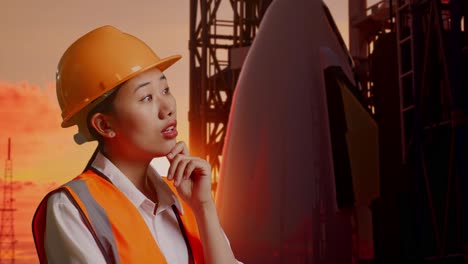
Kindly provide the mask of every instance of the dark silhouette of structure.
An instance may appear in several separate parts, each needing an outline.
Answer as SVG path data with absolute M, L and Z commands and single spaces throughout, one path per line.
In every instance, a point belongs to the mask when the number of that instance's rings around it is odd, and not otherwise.
M 361 16 L 350 18 L 350 26 L 353 30 L 355 48 L 350 50 L 358 63 L 356 74 L 373 107 L 379 127 L 381 194 L 372 204 L 373 214 L 375 263 L 463 263 L 467 261 L 468 233 L 467 229 L 468 217 L 468 180 L 468 146 L 467 142 L 468 82 L 468 38 L 467 29 L 468 2 L 460 0 L 384 0 L 360 12 Z M 367 54 L 358 54 L 362 47 L 367 47 Z
M 9 137 L 8 142 L 7 158 L 5 162 L 5 172 L 3 184 L 3 205 L 1 209 L 0 240 L 0 263 L 15 263 L 15 243 L 16 245 L 14 226 L 14 212 L 17 210 L 14 206 L 13 185 L 13 181 L 11 151 L 11 140 Z

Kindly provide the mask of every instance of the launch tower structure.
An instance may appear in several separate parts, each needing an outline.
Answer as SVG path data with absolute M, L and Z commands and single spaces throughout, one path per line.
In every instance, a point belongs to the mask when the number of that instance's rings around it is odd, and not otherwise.
M 12 163 L 11 154 L 11 138 L 9 138 L 8 141 L 7 158 L 5 162 L 5 171 L 3 185 L 3 203 L 2 208 L 0 208 L 1 213 L 0 234 L 0 264 L 7 263 L 15 263 L 15 246 L 17 241 L 15 240 L 14 219 L 14 212 L 17 210 L 14 206 L 13 183 Z
M 358 65 L 356 72 L 374 110 L 379 129 L 381 196 L 371 205 L 373 212 L 375 261 L 379 263 L 460 263 L 468 261 L 468 232 L 466 226 L 468 216 L 467 191 L 468 161 L 468 92 L 468 76 L 463 73 L 468 71 L 468 2 L 461 0 L 384 0 L 366 8 L 366 0 L 350 0 L 350 50 Z
M 212 189 L 214 194 L 217 186 L 219 170 L 229 114 L 233 94 L 243 61 L 254 39 L 264 13 L 272 0 L 259 0 L 255 1 L 245 0 L 190 0 L 190 38 L 189 42 L 190 58 L 190 90 L 189 113 L 189 141 L 192 154 L 202 157 L 208 160 L 212 167 Z

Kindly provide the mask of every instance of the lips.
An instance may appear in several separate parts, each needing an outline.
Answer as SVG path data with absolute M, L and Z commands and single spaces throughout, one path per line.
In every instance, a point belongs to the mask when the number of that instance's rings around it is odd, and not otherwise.
M 175 120 L 170 122 L 163 128 L 163 129 L 161 132 L 164 137 L 168 139 L 171 139 L 176 137 L 178 133 L 176 128 L 177 124 L 177 121 Z

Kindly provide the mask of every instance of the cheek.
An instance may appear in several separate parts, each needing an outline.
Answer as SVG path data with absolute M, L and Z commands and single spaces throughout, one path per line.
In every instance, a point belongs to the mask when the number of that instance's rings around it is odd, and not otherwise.
M 142 133 L 146 127 L 147 129 L 151 124 L 151 113 L 138 111 L 134 109 L 128 109 L 120 113 L 117 118 L 118 127 L 122 133 L 127 134 L 135 134 Z

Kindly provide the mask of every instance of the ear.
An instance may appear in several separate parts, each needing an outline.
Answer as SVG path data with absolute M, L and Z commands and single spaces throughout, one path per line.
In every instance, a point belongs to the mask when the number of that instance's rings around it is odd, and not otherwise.
M 106 138 L 112 138 L 115 136 L 115 132 L 112 128 L 111 124 L 111 120 L 109 116 L 98 112 L 94 114 L 91 118 L 90 122 L 94 129 L 102 136 Z

